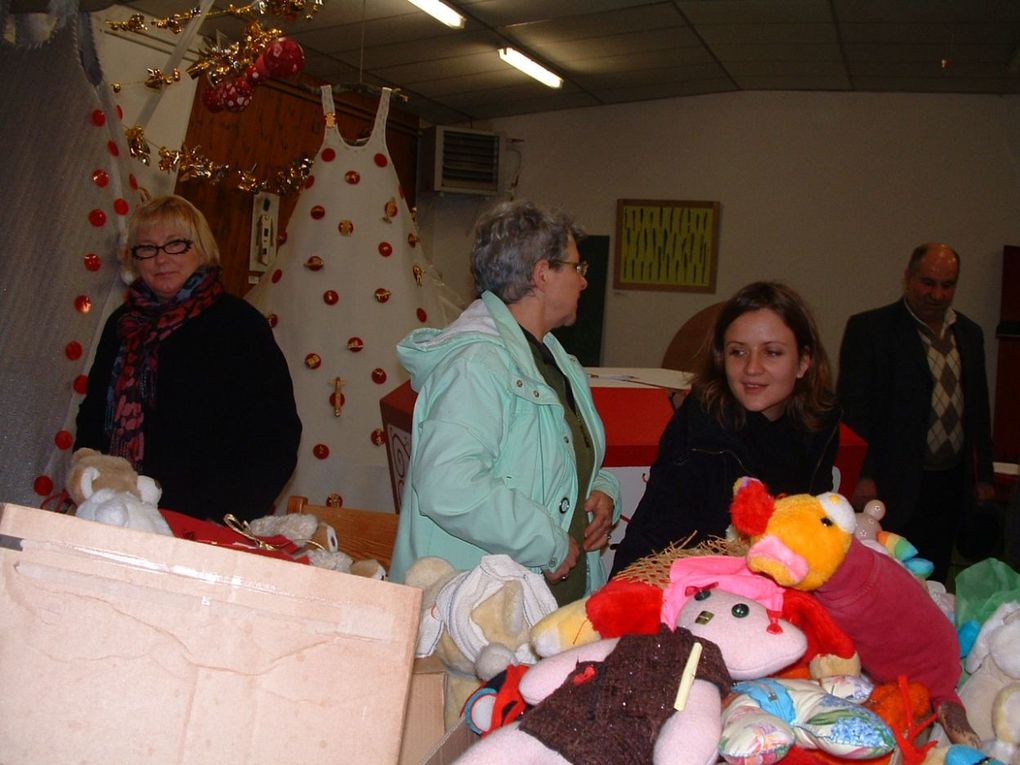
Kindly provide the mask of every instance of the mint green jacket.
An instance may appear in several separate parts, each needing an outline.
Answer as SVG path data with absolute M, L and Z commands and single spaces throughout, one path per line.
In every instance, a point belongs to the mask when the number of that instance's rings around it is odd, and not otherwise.
M 476 566 L 483 555 L 502 553 L 537 572 L 557 569 L 567 556 L 570 518 L 578 498 L 575 452 L 561 402 L 537 369 L 526 337 L 503 301 L 487 291 L 445 330 L 418 329 L 398 344 L 398 356 L 411 375 L 412 386 L 418 393 L 413 415 L 411 461 L 402 497 L 401 514 L 391 572 L 392 580 L 402 582 L 409 566 L 420 557 L 439 556 L 461 571 Z M 542 338 L 571 385 L 578 409 L 592 438 L 596 463 L 590 486 L 583 487 L 583 499 L 598 489 L 614 500 L 614 523 L 621 513 L 617 478 L 601 467 L 605 454 L 605 433 L 591 396 L 586 373 L 551 333 Z M 588 553 L 588 594 L 606 582 L 598 550 Z

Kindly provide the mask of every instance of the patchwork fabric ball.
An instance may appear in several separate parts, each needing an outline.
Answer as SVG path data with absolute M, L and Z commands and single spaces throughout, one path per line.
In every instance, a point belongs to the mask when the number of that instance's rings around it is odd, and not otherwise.
M 280 37 L 270 43 L 260 58 L 269 74 L 274 77 L 286 79 L 295 77 L 302 71 L 304 63 L 304 53 L 299 43 L 292 39 L 285 37 Z

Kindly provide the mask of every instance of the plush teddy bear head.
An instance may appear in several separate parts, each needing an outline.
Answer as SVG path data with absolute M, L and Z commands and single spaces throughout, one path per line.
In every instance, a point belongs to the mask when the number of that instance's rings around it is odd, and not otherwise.
M 95 492 L 101 489 L 109 489 L 115 492 L 127 492 L 132 494 L 139 500 L 148 504 L 157 505 L 161 492 L 158 485 L 153 479 L 146 476 L 139 476 L 129 461 L 121 457 L 103 454 L 91 448 L 80 448 L 73 453 L 69 470 L 65 482 L 65 488 L 76 505 L 81 505 Z

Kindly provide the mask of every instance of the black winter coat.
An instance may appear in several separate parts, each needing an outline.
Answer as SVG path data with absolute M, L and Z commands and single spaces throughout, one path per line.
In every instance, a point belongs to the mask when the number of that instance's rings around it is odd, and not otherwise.
M 295 469 L 301 430 L 288 367 L 265 318 L 251 304 L 225 293 L 203 312 L 189 320 L 160 344 L 155 408 L 145 410 L 143 427 L 145 451 L 140 473 L 158 480 L 162 487 L 160 507 L 200 518 L 220 521 L 227 512 L 245 520 L 267 515 Z M 118 319 L 126 309 L 122 306 L 113 313 L 105 325 L 88 380 L 87 394 L 79 407 L 75 448 L 90 447 L 108 454 L 109 440 L 104 427 L 112 368 L 120 346 L 117 330 Z
M 732 430 L 722 427 L 714 417 L 706 412 L 695 394 L 690 394 L 672 417 L 661 438 L 658 457 L 651 469 L 645 493 L 628 525 L 626 533 L 615 554 L 613 570 L 614 575 L 634 561 L 694 534 L 689 544 L 694 545 L 712 536 L 723 537 L 730 522 L 729 510 L 735 481 L 743 476 L 752 476 L 765 482 L 771 494 L 821 493 L 832 489 L 832 469 L 839 443 L 839 410 L 831 410 L 819 432 L 801 432 L 783 418 L 773 423 L 759 413 L 749 413 L 744 429 Z

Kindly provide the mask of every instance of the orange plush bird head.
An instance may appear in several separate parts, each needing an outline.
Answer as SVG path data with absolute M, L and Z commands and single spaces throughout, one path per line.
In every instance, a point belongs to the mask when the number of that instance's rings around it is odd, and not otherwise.
M 753 571 L 766 574 L 784 586 L 806 591 L 814 590 L 823 585 L 841 565 L 851 544 L 855 527 L 855 517 L 852 507 L 841 495 L 831 492 L 813 496 L 805 494 L 775 498 L 769 495 L 764 485 L 755 479 L 743 478 L 737 482 L 731 512 L 734 528 L 751 539 L 752 545 L 746 555 L 748 567 Z

